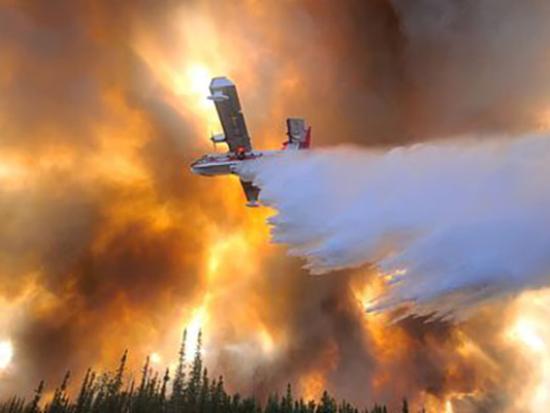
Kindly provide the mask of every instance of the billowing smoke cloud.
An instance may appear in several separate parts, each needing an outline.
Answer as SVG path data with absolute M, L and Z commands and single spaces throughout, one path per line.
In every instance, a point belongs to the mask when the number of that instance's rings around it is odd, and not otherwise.
M 313 126 L 315 142 L 322 145 L 350 142 L 366 145 L 388 145 L 476 131 L 522 131 L 544 126 L 548 103 L 548 4 L 535 1 L 391 1 L 215 2 L 211 1 L 123 2 L 20 2 L 0 1 L 0 321 L 0 340 L 10 339 L 16 352 L 9 368 L 0 372 L 0 398 L 17 390 L 28 392 L 43 377 L 51 389 L 65 368 L 73 369 L 74 376 L 90 365 L 99 368 L 112 365 L 127 346 L 135 366 L 145 354 L 157 351 L 165 363 L 172 361 L 184 323 L 204 326 L 209 367 L 234 376 L 233 388 L 261 395 L 292 382 L 301 393 L 316 397 L 324 386 L 355 402 L 397 400 L 407 393 L 412 399 L 431 395 L 442 400 L 453 392 L 470 393 L 482 388 L 486 398 L 505 393 L 527 375 L 498 339 L 507 317 L 496 323 L 490 313 L 509 314 L 500 307 L 467 326 L 407 321 L 391 326 L 362 312 L 363 292 L 377 285 L 368 273 L 349 271 L 322 278 L 309 277 L 296 260 L 286 258 L 282 249 L 268 245 L 264 211 L 245 211 L 238 183 L 229 179 L 208 180 L 190 176 L 187 163 L 210 149 L 206 135 L 217 119 L 204 99 L 209 76 L 227 75 L 236 81 L 255 147 L 277 146 L 283 139 L 285 115 L 305 116 Z M 481 348 L 474 354 L 462 350 L 464 343 Z
M 261 190 L 261 200 L 278 211 L 271 219 L 273 241 L 289 245 L 289 253 L 307 259 L 306 268 L 318 273 L 370 264 L 379 266 L 384 273 L 391 275 L 392 290 L 379 305 L 387 305 L 414 302 L 421 305 L 440 299 L 445 311 L 465 299 L 468 304 L 493 293 L 514 292 L 547 284 L 550 271 L 550 260 L 547 253 L 550 247 L 548 209 L 550 205 L 550 193 L 546 186 L 550 153 L 550 141 L 545 135 L 511 141 L 461 142 L 450 144 L 425 144 L 383 152 L 372 152 L 353 147 L 295 152 L 256 161 L 243 168 L 243 175 L 252 177 Z M 463 292 L 454 301 L 445 296 Z

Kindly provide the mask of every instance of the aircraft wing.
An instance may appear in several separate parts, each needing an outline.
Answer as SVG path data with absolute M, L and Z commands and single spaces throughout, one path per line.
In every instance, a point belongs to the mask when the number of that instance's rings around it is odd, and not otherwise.
M 228 144 L 230 152 L 237 152 L 238 148 L 243 148 L 247 152 L 251 151 L 252 147 L 241 108 L 235 84 L 226 77 L 217 77 L 212 79 L 210 86 L 211 95 L 209 99 L 213 100 L 224 132 L 224 141 Z
M 247 206 L 251 207 L 255 207 L 259 206 L 258 202 L 258 198 L 260 190 L 259 188 L 255 186 L 250 182 L 245 181 L 241 179 L 240 181 L 244 191 L 247 201 Z

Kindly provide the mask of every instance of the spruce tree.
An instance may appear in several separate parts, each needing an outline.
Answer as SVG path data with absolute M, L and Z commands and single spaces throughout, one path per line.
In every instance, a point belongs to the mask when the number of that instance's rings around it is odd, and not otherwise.
M 162 411 L 164 408 L 166 401 L 166 397 L 167 385 L 170 379 L 169 372 L 169 368 L 166 368 L 165 373 L 162 380 L 162 386 L 160 392 L 160 396 L 161 406 L 163 407 Z
M 94 383 L 95 375 L 90 368 L 88 368 L 85 375 L 82 383 L 80 389 L 76 402 L 75 413 L 81 413 L 87 411 L 90 403 L 93 396 L 93 387 Z
M 61 384 L 60 387 L 55 390 L 53 398 L 48 410 L 49 413 L 62 413 L 64 409 L 68 403 L 68 398 L 66 394 L 66 390 L 68 385 L 68 383 L 70 376 L 70 371 L 67 371 Z
M 199 331 L 196 346 L 195 356 L 191 368 L 190 375 L 185 391 L 185 404 L 187 405 L 191 412 L 197 412 L 197 407 L 199 394 L 202 375 L 202 357 L 201 353 L 202 349 L 202 333 L 203 332 Z
M 175 373 L 172 387 L 171 404 L 171 411 L 179 412 L 183 408 L 184 402 L 184 390 L 186 385 L 185 380 L 185 350 L 187 339 L 187 329 L 184 329 L 179 351 L 178 356 L 178 362 Z
M 288 382 L 287 387 L 286 395 L 282 398 L 281 403 L 281 412 L 284 413 L 292 413 L 293 409 L 293 402 L 291 384 L 289 383 Z
M 200 413 L 205 413 L 210 409 L 208 409 L 210 401 L 209 388 L 210 386 L 207 369 L 205 368 L 203 371 L 203 373 L 199 395 L 198 405 L 199 409 L 198 409 Z
M 317 413 L 336 413 L 337 409 L 336 407 L 336 403 L 333 398 L 327 393 L 326 389 L 323 393 L 320 403 L 317 407 Z
M 223 376 L 211 381 L 202 360 L 202 334 L 199 334 L 195 355 L 187 375 L 185 375 L 185 346 L 186 332 L 180 349 L 178 364 L 172 389 L 177 393 L 168 400 L 170 373 L 169 369 L 164 370 L 164 374 L 151 368 L 150 358 L 147 357 L 141 372 L 140 382 L 124 378 L 128 354 L 126 350 L 123 354 L 118 367 L 115 371 L 102 373 L 96 380 L 96 373 L 89 369 L 85 373 L 78 393 L 74 401 L 70 401 L 67 392 L 70 373 L 66 374 L 60 386 L 56 389 L 50 402 L 43 408 L 39 407 L 44 387 L 44 382 L 40 383 L 31 402 L 26 405 L 22 398 L 13 397 L 4 402 L 0 402 L 0 413 L 358 413 L 357 409 L 344 400 L 338 404 L 325 390 L 319 403 L 312 400 L 306 404 L 303 399 L 294 399 L 291 384 L 287 385 L 286 391 L 282 397 L 275 394 L 270 396 L 264 408 L 252 397 L 242 397 L 237 393 L 230 396 L 225 390 Z M 386 406 L 375 405 L 371 413 L 387 413 Z M 404 398 L 401 413 L 409 413 L 408 401 Z M 370 413 L 366 408 L 362 413 Z
M 115 395 L 119 393 L 122 387 L 124 375 L 125 368 L 127 360 L 128 354 L 128 350 L 126 349 L 123 354 L 120 360 L 119 366 L 113 379 L 109 390 L 112 395 Z
M 42 393 L 44 389 L 44 380 L 41 380 L 38 387 L 35 391 L 35 394 L 33 399 L 28 408 L 28 413 L 37 413 L 39 410 L 39 405 L 42 395 Z
M 279 396 L 276 394 L 269 396 L 267 402 L 265 409 L 265 413 L 280 413 Z

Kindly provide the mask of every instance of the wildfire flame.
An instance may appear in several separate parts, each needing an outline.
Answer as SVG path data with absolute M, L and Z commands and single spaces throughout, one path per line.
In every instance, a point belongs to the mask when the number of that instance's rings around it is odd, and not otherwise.
M 236 179 L 202 180 L 188 177 L 187 164 L 208 149 L 208 133 L 221 129 L 213 104 L 206 99 L 210 78 L 225 74 L 237 83 L 255 141 L 273 146 L 284 140 L 284 116 L 314 114 L 321 133 L 338 141 L 378 131 L 375 123 L 371 132 L 359 121 L 356 129 L 348 129 L 354 107 L 361 107 L 358 117 L 365 118 L 362 99 L 347 107 L 351 95 L 362 95 L 359 85 L 372 85 L 350 69 L 327 63 L 347 61 L 348 44 L 329 25 L 317 24 L 314 18 L 335 12 L 329 5 L 291 8 L 286 15 L 277 2 L 247 1 L 233 9 L 201 2 L 167 11 L 158 23 L 153 13 L 131 14 L 129 27 L 117 27 L 124 19 L 107 20 L 112 12 L 97 5 L 81 14 L 91 16 L 82 36 L 93 36 L 90 42 L 55 56 L 53 67 L 45 60 L 26 62 L 27 56 L 47 54 L 41 40 L 40 51 L 8 49 L 0 75 L 0 87 L 27 85 L 15 77 L 19 71 L 30 71 L 28 100 L 4 106 L 5 92 L 0 97 L 0 121 L 14 141 L 0 149 L 0 184 L 2 193 L 0 237 L 7 251 L 0 254 L 0 327 L 11 339 L 0 342 L 0 372 L 14 374 L 14 346 L 17 350 L 17 367 L 25 346 L 34 348 L 24 355 L 36 370 L 25 391 L 47 375 L 48 386 L 54 386 L 60 366 L 83 370 L 90 365 L 110 368 L 125 347 L 134 352 L 129 363 L 140 363 L 140 355 L 150 354 L 151 363 L 175 365 L 182 328 L 187 328 L 186 360 L 194 356 L 199 332 L 204 331 L 205 359 L 214 370 L 247 371 L 235 379 L 234 386 L 248 392 L 263 371 L 270 391 L 278 391 L 290 380 L 305 398 L 318 398 L 324 389 L 337 390 L 343 376 L 361 381 L 361 390 L 351 395 L 360 401 L 409 397 L 419 406 L 433 406 L 433 411 L 453 411 L 453 397 L 477 395 L 493 379 L 499 363 L 467 334 L 468 325 L 398 323 L 384 314 L 369 314 L 364 311 L 384 290 L 387 283 L 407 274 L 405 269 L 380 277 L 365 276 L 360 271 L 313 279 L 301 272 L 296 261 L 284 259 L 284 250 L 270 245 L 265 220 L 273 211 L 244 209 L 242 191 Z M 535 373 L 516 403 L 540 410 L 549 405 L 550 365 L 544 307 L 549 295 L 546 291 L 531 303 L 531 294 L 519 299 L 520 314 L 490 329 L 495 336 L 504 328 L 504 342 L 525 359 Z M 13 9 L 22 26 L 13 32 L 25 33 L 22 45 L 34 36 L 42 40 L 49 32 L 32 23 L 44 17 L 43 28 L 58 30 L 49 20 L 56 13 L 28 13 Z M 40 343 L 60 345 L 62 362 L 43 352 Z M 387 67 L 370 66 L 377 56 L 366 52 L 370 62 L 359 70 L 388 73 Z M 127 65 L 135 56 L 146 75 L 130 79 L 135 68 Z M 238 16 L 239 25 L 222 26 L 231 12 Z M 376 113 L 382 114 L 386 99 L 375 97 Z M 56 88 L 78 84 L 58 98 Z M 48 105 L 34 103 L 43 88 Z M 539 123 L 547 129 L 548 114 L 542 110 Z M 62 67 L 80 72 L 76 82 Z M 376 21 L 390 22 L 397 17 L 393 12 Z M 343 30 L 350 30 L 349 16 L 342 16 Z M 501 345 L 491 335 L 484 347 Z M 5 387 L 0 397 L 22 389 Z M 94 97 L 73 103 L 72 99 L 90 94 Z M 24 111 L 35 106 L 46 114 Z M 344 94 L 333 97 L 334 89 L 344 89 Z M 24 93 L 16 87 L 13 100 Z M 22 125 L 9 123 L 20 116 Z M 390 114 L 392 126 L 399 116 Z M 513 381 L 513 373 L 500 376 Z M 95 80 L 84 87 L 82 79 Z M 386 43 L 376 38 L 376 48 Z M 132 35 L 120 41 L 126 30 Z M 67 126 L 75 116 L 77 125 Z M 499 308 L 491 316 L 501 317 Z M 87 57 L 79 61 L 83 49 Z M 164 130 L 172 126 L 178 133 Z
M 506 339 L 518 347 L 533 370 L 532 383 L 526 390 L 518 402 L 518 406 L 529 406 L 530 411 L 534 412 L 543 410 L 550 402 L 550 394 L 549 390 L 550 384 L 550 331 L 545 320 L 545 315 L 550 308 L 550 291 L 525 293 L 517 302 L 518 314 L 516 319 L 512 322 L 505 335 Z
M 12 343 L 8 340 L 3 340 L 5 341 L 0 341 L 0 371 L 7 368 L 10 364 L 12 361 L 14 351 Z

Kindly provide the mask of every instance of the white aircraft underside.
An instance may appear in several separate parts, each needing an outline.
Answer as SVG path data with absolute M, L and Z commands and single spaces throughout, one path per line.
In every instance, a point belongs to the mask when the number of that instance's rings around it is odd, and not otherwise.
M 214 101 L 216 108 L 224 133 L 210 137 L 213 143 L 227 143 L 229 150 L 225 153 L 214 153 L 205 155 L 191 164 L 191 171 L 196 174 L 204 176 L 212 176 L 237 174 L 237 165 L 266 156 L 272 156 L 287 150 L 297 150 L 309 148 L 311 139 L 311 128 L 306 126 L 304 119 L 292 118 L 287 118 L 288 140 L 283 145 L 283 150 L 256 151 L 252 149 L 251 141 L 245 123 L 237 93 L 234 83 L 225 77 L 219 77 L 212 79 L 210 86 L 211 94 L 208 98 Z M 258 206 L 258 198 L 260 190 L 250 182 L 240 179 L 247 201 L 247 206 L 253 207 Z
M 244 158 L 240 159 L 230 152 L 222 154 L 217 153 L 213 153 L 205 155 L 203 157 L 191 164 L 192 172 L 198 175 L 207 176 L 213 176 L 235 174 L 237 169 L 236 166 L 240 163 L 268 156 L 281 152 L 282 151 L 251 151 L 253 152 L 246 153 Z

